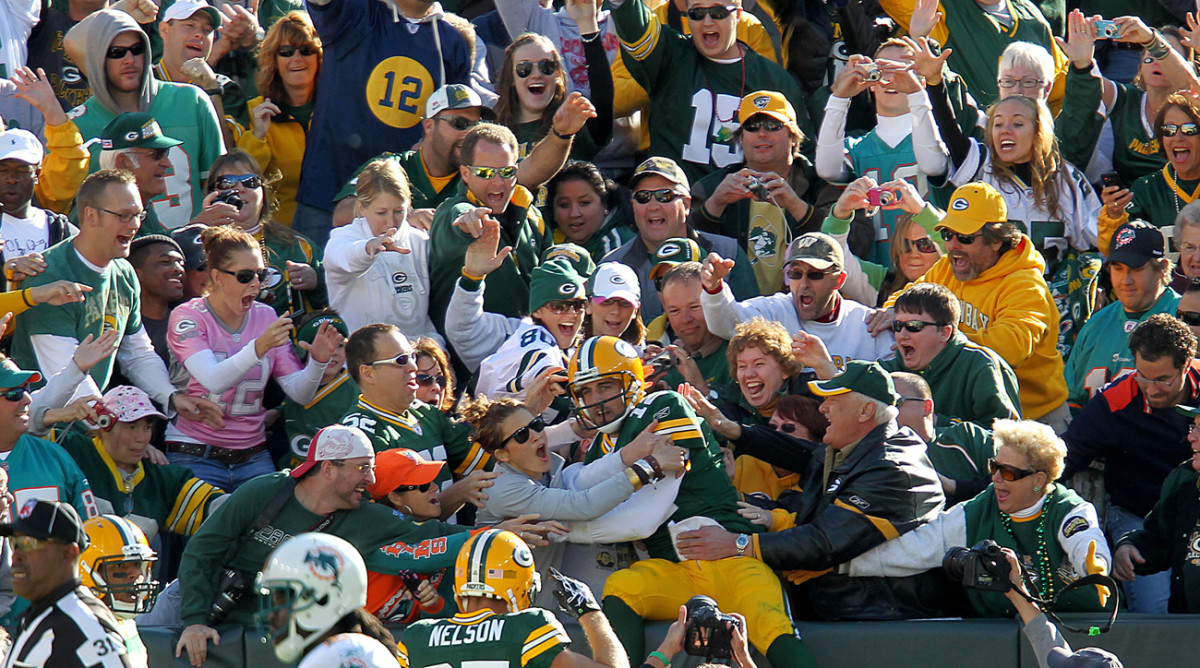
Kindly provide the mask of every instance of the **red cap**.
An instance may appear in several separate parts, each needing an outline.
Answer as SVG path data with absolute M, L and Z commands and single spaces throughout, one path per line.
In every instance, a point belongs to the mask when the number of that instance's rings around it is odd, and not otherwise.
M 433 482 L 444 467 L 445 462 L 425 460 L 417 453 L 409 449 L 395 448 L 380 452 L 376 457 L 376 482 L 368 487 L 368 491 L 373 499 L 378 500 L 400 487 L 406 485 L 415 486 Z

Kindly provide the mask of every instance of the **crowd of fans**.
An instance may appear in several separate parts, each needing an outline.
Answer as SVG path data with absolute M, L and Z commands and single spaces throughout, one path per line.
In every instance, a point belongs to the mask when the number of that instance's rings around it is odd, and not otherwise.
M 1200 360 L 1200 22 L 1182 3 L 947 0 L 811 3 L 741 0 L 382 0 L 165 0 L 9 0 L 0 11 L 0 328 L 0 475 L 5 481 L 0 617 L 17 661 L 73 666 L 40 653 L 38 633 L 98 643 L 93 665 L 146 660 L 137 627 L 178 626 L 178 653 L 200 666 L 221 623 L 253 624 L 259 572 L 285 568 L 291 551 L 361 555 L 366 604 L 347 630 L 486 611 L 455 585 L 459 548 L 497 541 L 538 578 L 602 593 L 595 665 L 642 664 L 646 621 L 673 621 L 697 593 L 744 617 L 744 638 L 778 668 L 815 665 L 795 629 L 806 621 L 1035 616 L 1021 596 L 966 589 L 940 569 L 945 551 L 990 539 L 1009 551 L 1016 585 L 1053 611 L 1101 611 L 1114 605 L 1109 588 L 1077 579 L 1113 574 L 1132 613 L 1200 613 Z M 35 616 L 48 606 L 102 617 L 96 628 Z M 334 546 L 287 542 L 308 531 L 344 538 Z M 521 605 L 555 609 L 554 595 L 534 588 Z M 277 637 L 282 656 L 298 661 L 304 648 Z

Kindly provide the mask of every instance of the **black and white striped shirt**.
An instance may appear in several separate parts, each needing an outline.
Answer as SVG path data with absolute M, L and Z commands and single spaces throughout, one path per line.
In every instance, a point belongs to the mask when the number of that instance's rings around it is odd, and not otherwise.
M 131 668 L 125 643 L 112 612 L 89 591 L 73 581 L 53 591 L 42 600 L 32 604 L 24 614 L 8 655 L 2 664 L 3 668 Z

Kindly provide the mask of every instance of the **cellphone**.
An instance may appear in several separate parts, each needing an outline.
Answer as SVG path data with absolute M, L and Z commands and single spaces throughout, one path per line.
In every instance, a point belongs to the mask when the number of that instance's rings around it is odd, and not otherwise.
M 1120 27 L 1115 21 L 1109 20 L 1097 20 L 1094 25 L 1096 30 L 1096 39 L 1114 39 L 1119 37 L 1121 31 Z
M 1126 188 L 1118 172 L 1113 171 L 1101 174 L 1102 187 L 1114 186 L 1118 188 Z

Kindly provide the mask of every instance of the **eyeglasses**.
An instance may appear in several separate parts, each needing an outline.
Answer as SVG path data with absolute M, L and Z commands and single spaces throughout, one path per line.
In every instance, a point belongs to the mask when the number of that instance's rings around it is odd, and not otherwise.
M 812 282 L 820 281 L 834 274 L 834 270 L 816 271 L 817 270 L 806 271 L 795 269 L 789 269 L 786 273 L 787 279 L 797 281 L 806 278 Z
M 561 315 L 569 311 L 580 312 L 584 310 L 586 304 L 586 300 L 557 300 L 548 302 L 544 306 L 554 314 Z
M 904 254 L 910 253 L 913 248 L 921 253 L 926 254 L 936 253 L 938 250 L 933 240 L 928 237 L 924 237 L 913 241 L 904 238 L 903 242 Z
M 558 62 L 552 59 L 543 59 L 536 62 L 538 70 L 544 75 L 549 76 L 554 75 L 558 70 Z M 519 78 L 524 79 L 528 77 L 532 74 L 535 63 L 531 61 L 518 61 L 515 66 L 515 73 Z
M 1185 325 L 1193 327 L 1200 326 L 1200 312 L 1177 310 L 1175 316 L 1185 324 Z
M 502 441 L 500 447 L 504 447 L 510 440 L 514 441 L 519 444 L 525 444 L 529 439 L 531 430 L 540 434 L 546 426 L 543 419 L 540 415 L 536 417 L 525 426 L 518 429 Z
M 999 463 L 995 458 L 988 459 L 988 470 L 991 475 L 999 473 L 1002 479 L 1009 482 L 1020 480 L 1034 474 L 1036 471 L 1022 469 L 1009 465 Z
M 159 148 L 157 149 L 139 149 L 142 150 L 149 151 L 148 155 L 152 160 L 159 161 L 163 160 L 168 154 L 170 149 L 168 148 Z
M 280 47 L 277 52 L 278 56 L 284 58 L 290 58 L 298 52 L 302 56 L 307 57 L 312 56 L 317 54 L 316 49 L 307 45 L 298 47 L 289 45 Z
M 393 491 L 397 493 L 404 493 L 412 491 L 418 491 L 423 493 L 428 492 L 434 483 L 433 482 L 430 482 L 419 485 L 402 485 L 398 487 Z
M 1171 378 L 1163 380 L 1153 380 L 1147 377 L 1139 370 L 1135 370 L 1135 380 L 1140 384 L 1169 388 L 1172 384 L 1176 382 L 1177 378 L 1182 375 L 1182 368 L 1179 374 Z
M 213 190 L 227 190 L 234 189 L 239 183 L 248 189 L 257 189 L 263 184 L 260 176 L 253 174 L 243 174 L 241 175 L 225 175 L 217 178 L 214 183 Z
M 1178 249 L 1180 253 L 1193 254 L 1200 250 L 1200 246 L 1196 244 L 1188 242 L 1184 242 L 1179 245 Z
M 634 201 L 640 204 L 648 204 L 652 198 L 658 202 L 663 204 L 667 204 L 684 195 L 673 189 L 659 189 L 657 190 L 638 190 L 633 193 L 633 197 Z
M 135 219 L 140 223 L 144 221 L 148 215 L 148 212 L 144 210 L 139 212 L 131 213 L 121 213 L 103 208 L 99 208 L 100 211 L 115 216 L 123 224 L 131 224 Z
M 10 402 L 19 402 L 24 398 L 28 391 L 26 386 L 21 386 L 21 387 L 9 389 L 2 392 L 0 394 L 5 399 Z
M 332 463 L 338 467 L 349 466 L 359 471 L 360 473 L 365 474 L 376 470 L 376 466 L 374 462 L 370 462 L 352 466 L 341 460 L 333 460 Z
M 690 21 L 701 22 L 708 16 L 716 20 L 722 20 L 726 18 L 736 11 L 737 7 L 733 5 L 727 5 L 725 6 L 693 7 L 688 10 L 687 14 Z
M 909 320 L 903 321 L 897 320 L 893 320 L 891 327 L 893 332 L 898 333 L 902 330 L 906 330 L 911 333 L 919 333 L 928 326 L 938 327 L 937 323 L 927 321 L 915 320 Z
M 399 367 L 404 367 L 408 365 L 411 360 L 415 360 L 415 353 L 402 353 L 394 357 L 375 361 L 370 363 L 369 366 L 388 365 Z
M 478 125 L 481 121 L 474 121 L 464 117 L 454 115 L 445 117 L 436 117 L 432 120 L 448 123 L 450 127 L 456 131 L 466 131 Z
M 41 539 L 30 536 L 11 536 L 10 542 L 13 549 L 24 552 L 32 551 L 36 551 L 50 544 L 66 544 L 61 541 L 50 539 Z
M 772 424 L 768 423 L 767 427 L 769 427 L 773 430 L 780 431 L 791 434 L 796 432 L 796 425 L 791 423 L 784 423 L 777 425 Z
M 759 116 L 749 120 L 741 126 L 744 132 L 756 133 L 765 128 L 769 132 L 776 132 L 782 130 L 785 126 L 783 122 L 771 117 Z
M 1160 134 L 1164 137 L 1172 137 L 1181 131 L 1184 136 L 1195 136 L 1200 134 L 1200 127 L 1195 123 L 1189 123 L 1180 124 L 1164 124 L 1159 127 Z
M 231 276 L 234 276 L 238 283 L 243 284 L 250 284 L 256 277 L 260 283 L 265 282 L 269 274 L 270 270 L 266 268 L 257 270 L 247 269 L 239 270 L 235 272 L 223 269 L 218 269 L 218 271 Z
M 468 167 L 476 177 L 485 180 L 492 180 L 498 173 L 501 179 L 510 179 L 515 177 L 517 172 L 518 167 L 514 165 L 499 168 L 493 167 L 484 167 L 470 166 Z
M 131 54 L 137 56 L 144 54 L 146 50 L 145 42 L 139 42 L 130 46 L 110 46 L 105 54 L 108 59 L 119 60 L 124 58 L 127 54 Z
M 948 242 L 952 239 L 957 239 L 958 242 L 963 245 L 972 245 L 983 233 L 981 231 L 971 235 L 967 235 L 956 233 L 948 229 L 943 229 L 939 232 L 944 242 Z
M 1041 79 L 1022 79 L 1020 80 L 1008 78 L 1000 78 L 996 81 L 999 88 L 1010 89 L 1018 85 L 1022 89 L 1033 89 L 1044 85 L 1045 81 Z
M 436 384 L 438 387 L 446 387 L 446 376 L 437 376 L 429 374 L 419 374 L 416 375 L 416 380 L 421 387 L 428 387 Z

